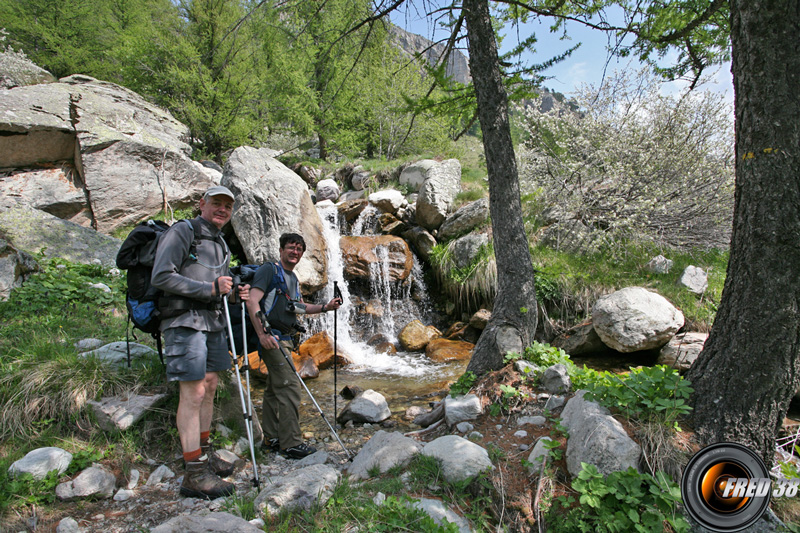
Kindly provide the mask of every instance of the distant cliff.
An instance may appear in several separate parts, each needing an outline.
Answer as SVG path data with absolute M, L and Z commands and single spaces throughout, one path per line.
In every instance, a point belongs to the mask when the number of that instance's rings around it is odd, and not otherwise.
M 444 52 L 445 47 L 442 43 L 436 44 L 422 36 L 408 32 L 394 25 L 390 25 L 389 28 L 390 37 L 402 50 L 410 55 L 414 55 L 420 53 L 432 64 L 436 64 L 440 59 Z M 446 69 L 446 73 L 459 83 L 468 83 L 471 79 L 469 70 L 467 57 L 456 49 L 449 57 Z

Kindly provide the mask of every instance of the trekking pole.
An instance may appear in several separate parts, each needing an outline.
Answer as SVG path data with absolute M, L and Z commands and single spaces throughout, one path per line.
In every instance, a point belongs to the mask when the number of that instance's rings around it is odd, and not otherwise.
M 233 361 L 233 365 L 236 371 L 236 380 L 238 387 L 248 441 L 253 465 L 254 477 L 252 481 L 255 487 L 260 488 L 260 481 L 258 475 L 258 469 L 255 454 L 255 450 L 252 429 L 252 417 L 248 413 L 245 401 L 237 359 L 229 308 L 226 296 L 223 296 L 223 304 L 225 312 L 228 334 Z
M 247 409 L 245 418 L 246 422 L 249 426 L 249 432 L 254 443 L 255 437 L 253 417 L 253 408 L 250 383 L 250 369 L 249 354 L 247 348 L 247 321 L 246 304 L 242 300 L 241 305 L 242 333 L 243 355 L 242 369 L 245 374 L 247 397 Z M 241 279 L 233 278 L 239 283 L 235 283 L 234 288 L 241 283 Z M 258 487 L 257 473 L 255 477 L 256 486 Z M 254 460 L 254 469 L 255 467 L 255 458 Z
M 282 354 L 312 401 L 312 402 L 329 428 L 331 432 L 345 452 L 349 461 L 353 459 L 350 453 L 341 440 L 334 428 L 330 423 L 324 413 L 295 367 L 290 354 L 288 354 L 281 344 L 279 338 L 271 333 L 271 329 L 266 317 L 262 311 L 258 311 L 256 315 L 261 322 L 265 332 L 274 337 Z
M 337 364 L 338 356 L 337 351 L 338 329 L 338 308 L 334 310 L 334 357 L 333 361 L 334 375 L 334 421 L 336 421 L 338 416 L 337 402 L 338 396 L 337 369 L 338 365 Z M 340 298 L 343 303 L 341 292 L 338 287 L 338 282 L 334 280 L 334 298 Z

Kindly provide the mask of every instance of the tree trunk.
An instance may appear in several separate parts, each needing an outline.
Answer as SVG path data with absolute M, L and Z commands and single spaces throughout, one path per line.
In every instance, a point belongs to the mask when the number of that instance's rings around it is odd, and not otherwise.
M 503 367 L 503 356 L 510 351 L 521 352 L 532 341 L 536 326 L 537 312 L 533 267 L 523 222 L 517 169 L 508 116 L 508 100 L 502 81 L 496 43 L 487 0 L 464 0 L 463 5 L 469 44 L 469 64 L 475 87 L 489 180 L 490 206 L 494 247 L 498 273 L 498 287 L 491 318 L 479 340 L 467 369 L 479 375 Z
M 800 384 L 800 235 L 800 56 L 797 43 L 797 29 L 800 25 L 800 2 L 793 0 L 788 2 L 731 0 L 732 69 L 734 78 L 736 125 L 736 189 L 730 257 L 725 285 L 713 328 L 704 350 L 687 376 L 695 390 L 692 399 L 695 428 L 702 442 L 735 441 L 749 446 L 761 454 L 767 465 L 773 464 L 776 435 L 792 397 Z
M 323 133 L 318 133 L 319 155 L 320 160 L 327 160 L 328 154 L 328 148 L 327 137 L 322 134 Z

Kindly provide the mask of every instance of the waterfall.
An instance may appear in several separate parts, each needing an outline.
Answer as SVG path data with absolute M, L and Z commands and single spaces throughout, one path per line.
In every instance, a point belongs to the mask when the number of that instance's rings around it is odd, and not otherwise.
M 396 345 L 398 330 L 416 318 L 427 324 L 425 314 L 430 314 L 431 306 L 414 302 L 412 292 L 418 296 L 427 294 L 419 261 L 414 257 L 413 279 L 399 286 L 391 281 L 389 275 L 389 255 L 386 247 L 378 247 L 376 251 L 379 261 L 370 265 L 369 294 L 364 301 L 353 295 L 344 276 L 344 265 L 340 245 L 342 230 L 337 207 L 327 202 L 316 207 L 323 223 L 323 235 L 326 240 L 328 249 L 328 284 L 322 291 L 317 303 L 326 302 L 333 298 L 334 282 L 338 286 L 345 302 L 336 313 L 331 312 L 307 317 L 307 323 L 310 334 L 325 330 L 332 338 L 335 330 L 338 351 L 350 357 L 354 364 L 346 367 L 349 372 L 367 372 L 408 377 L 432 376 L 443 365 L 432 362 L 422 353 L 399 352 L 395 354 L 379 353 L 365 342 L 373 335 L 381 334 Z M 355 236 L 376 233 L 378 211 L 371 204 L 362 213 L 353 225 L 351 233 Z M 360 313 L 357 305 L 370 308 L 371 313 Z

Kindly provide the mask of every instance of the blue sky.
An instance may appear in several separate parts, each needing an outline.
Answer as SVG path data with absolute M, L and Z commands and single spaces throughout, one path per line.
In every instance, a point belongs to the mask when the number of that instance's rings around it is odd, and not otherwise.
M 578 42 L 583 43 L 568 59 L 542 72 L 549 78 L 545 83 L 546 87 L 569 96 L 583 84 L 599 85 L 604 75 L 609 75 L 615 70 L 639 69 L 641 65 L 637 60 L 628 58 L 612 58 L 609 62 L 607 50 L 608 44 L 606 34 L 573 22 L 568 25 L 568 34 L 571 40 L 560 40 L 561 32 L 555 34 L 550 32 L 548 23 L 535 20 L 528 23 L 519 30 L 519 39 L 527 38 L 531 31 L 535 31 L 538 39 L 536 47 L 539 51 L 529 59 L 533 63 L 541 63 L 555 55 L 562 53 Z M 415 11 L 394 13 L 391 21 L 407 30 L 427 37 L 441 39 L 445 35 L 441 29 L 436 36 L 431 35 L 433 23 Z M 731 103 L 733 97 L 731 73 L 729 64 L 714 67 L 712 80 L 704 88 L 724 93 Z M 664 84 L 663 92 L 668 93 L 676 93 L 686 88 L 688 83 L 678 81 Z M 501 52 L 512 48 L 517 42 L 517 35 L 509 28 Z

